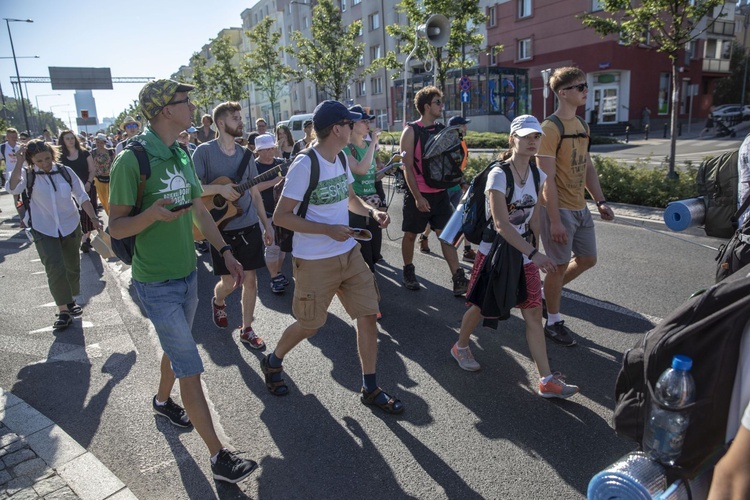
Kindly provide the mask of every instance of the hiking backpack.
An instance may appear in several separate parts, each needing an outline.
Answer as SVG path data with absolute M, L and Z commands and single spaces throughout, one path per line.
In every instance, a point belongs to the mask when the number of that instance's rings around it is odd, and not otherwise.
M 542 123 L 549 121 L 550 122 L 555 124 L 559 131 L 560 137 L 556 150 L 556 156 L 559 151 L 563 141 L 563 139 L 588 138 L 588 150 L 590 150 L 591 144 L 588 125 L 582 117 L 575 115 L 586 131 L 586 133 L 569 134 L 564 134 L 564 125 L 556 114 L 551 114 Z
M 491 241 L 490 237 L 494 232 L 493 220 L 488 220 L 486 212 L 486 196 L 485 192 L 487 179 L 492 168 L 499 166 L 505 172 L 506 180 L 506 204 L 510 206 L 515 186 L 514 179 L 508 163 L 504 161 L 494 161 L 473 178 L 464 199 L 461 231 L 470 243 L 478 244 L 484 241 Z M 530 165 L 536 191 L 538 194 L 540 182 L 540 176 L 538 168 Z
M 26 189 L 21 194 L 21 203 L 28 215 L 26 223 L 28 227 L 33 228 L 30 206 L 31 197 L 33 192 L 33 189 L 37 175 L 54 175 L 58 173 L 62 176 L 72 189 L 72 178 L 70 169 L 66 166 L 58 163 L 58 170 L 49 174 L 39 174 L 32 168 L 27 171 L 27 182 Z
M 613 419 L 614 427 L 618 434 L 641 444 L 655 385 L 662 372 L 671 366 L 672 357 L 676 354 L 688 355 L 693 361 L 691 372 L 696 388 L 696 401 L 690 405 L 690 419 L 681 454 L 675 465 L 689 477 L 693 477 L 723 449 L 730 404 L 743 331 L 750 318 L 750 276 L 745 276 L 750 269 L 744 271 L 690 298 L 639 340 L 635 347 L 625 352 L 616 383 L 616 402 Z
M 444 127 L 438 124 L 434 126 L 425 128 L 414 122 L 408 124 L 415 132 L 415 145 L 418 138 L 421 149 L 421 172 L 428 186 L 437 189 L 447 189 L 460 184 L 463 174 L 461 167 L 466 156 L 465 152 L 461 144 L 461 138 L 459 126 Z
M 124 150 L 131 150 L 134 154 L 139 164 L 140 178 L 136 203 L 132 208 L 129 217 L 132 217 L 140 213 L 146 181 L 150 176 L 151 172 L 149 159 L 147 153 L 139 141 L 130 141 L 124 148 Z M 108 227 L 105 232 L 110 235 L 112 252 L 124 263 L 131 266 L 135 250 L 135 243 L 137 234 L 120 239 L 112 237 Z
M 735 211 L 737 206 L 739 174 L 738 169 L 738 151 L 734 150 L 708 159 L 702 162 L 698 169 L 696 177 L 696 186 L 698 194 L 702 196 L 706 211 L 704 227 L 706 235 L 715 237 L 729 238 L 734 234 L 736 227 L 732 223 L 731 218 Z
M 748 217 L 741 228 L 739 228 L 728 242 L 720 246 L 719 251 L 715 259 L 717 261 L 716 280 L 717 283 L 734 273 L 746 265 L 750 264 L 750 217 Z M 733 224 L 736 224 L 740 217 L 750 206 L 750 195 L 745 200 L 742 205 L 734 214 L 731 219 Z

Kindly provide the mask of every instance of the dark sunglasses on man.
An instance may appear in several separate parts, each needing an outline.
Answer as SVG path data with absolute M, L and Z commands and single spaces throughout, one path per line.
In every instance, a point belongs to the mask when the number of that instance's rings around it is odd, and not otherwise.
M 574 88 L 578 90 L 578 92 L 582 92 L 585 90 L 583 89 L 588 89 L 588 84 L 586 83 L 582 83 L 580 84 L 579 84 L 563 88 L 563 89 L 560 90 L 569 90 L 574 89 Z

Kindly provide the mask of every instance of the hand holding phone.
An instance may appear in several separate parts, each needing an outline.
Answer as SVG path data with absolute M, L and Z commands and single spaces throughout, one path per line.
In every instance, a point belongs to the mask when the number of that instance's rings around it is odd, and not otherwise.
M 175 212 L 188 208 L 192 206 L 192 202 L 189 202 L 184 204 L 175 206 L 170 209 L 171 212 Z

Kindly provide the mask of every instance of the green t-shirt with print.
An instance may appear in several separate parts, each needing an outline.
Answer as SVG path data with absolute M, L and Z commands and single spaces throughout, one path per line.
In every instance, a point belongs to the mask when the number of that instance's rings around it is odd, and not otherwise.
M 376 189 L 375 185 L 376 179 L 376 163 L 374 155 L 373 156 L 372 164 L 365 175 L 359 175 L 353 172 L 352 173 L 354 180 L 352 187 L 356 195 L 361 196 L 376 194 Z M 369 143 L 365 142 L 365 147 L 361 148 L 353 144 L 349 145 L 351 154 L 359 161 L 365 156 Z
M 195 254 L 192 231 L 193 225 L 192 210 L 172 222 L 156 221 L 137 235 L 132 265 L 132 278 L 141 282 L 156 282 L 183 278 L 195 270 L 197 261 Z M 191 159 L 179 146 L 177 142 L 168 147 L 150 127 L 134 139 L 142 143 L 149 157 L 152 175 L 146 180 L 141 211 L 145 211 L 157 200 L 163 198 L 173 199 L 177 205 L 188 203 L 201 196 L 202 190 Z M 110 173 L 110 205 L 135 206 L 140 182 L 140 172 L 137 159 L 132 151 L 126 150 L 115 158 Z

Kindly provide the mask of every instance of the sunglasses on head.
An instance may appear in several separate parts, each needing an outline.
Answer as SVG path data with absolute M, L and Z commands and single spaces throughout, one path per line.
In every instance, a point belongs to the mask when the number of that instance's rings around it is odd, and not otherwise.
M 580 84 L 579 84 L 563 88 L 563 89 L 560 90 L 570 90 L 575 88 L 576 89 L 580 92 L 582 92 L 589 87 L 587 83 L 582 83 Z

